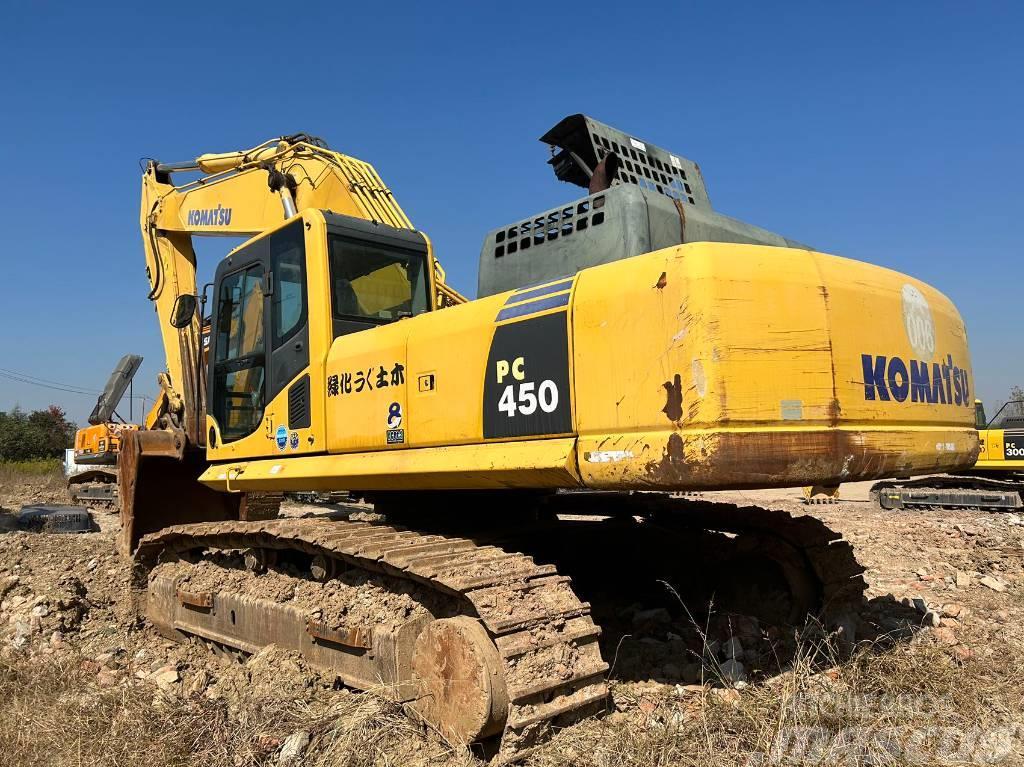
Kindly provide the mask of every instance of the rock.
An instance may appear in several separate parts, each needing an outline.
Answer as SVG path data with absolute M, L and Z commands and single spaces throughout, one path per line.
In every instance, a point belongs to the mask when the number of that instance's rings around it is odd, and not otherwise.
M 33 607 L 31 611 L 31 617 L 40 619 L 49 616 L 49 609 L 46 603 L 41 603 Z
M 742 663 L 734 659 L 725 660 L 721 665 L 721 674 L 725 683 L 734 686 L 737 682 L 746 681 L 745 667 Z
M 942 615 L 946 617 L 957 618 L 961 616 L 961 614 L 966 612 L 963 606 L 954 603 L 945 605 L 942 609 Z
M 741 694 L 736 689 L 729 689 L 715 688 L 710 692 L 723 703 L 730 705 L 734 707 L 738 707 L 741 700 Z
M 675 687 L 676 696 L 679 698 L 683 698 L 689 694 L 696 694 L 703 693 L 706 689 L 703 685 L 697 684 L 677 684 Z
M 721 649 L 722 657 L 727 660 L 741 660 L 745 654 L 740 640 L 736 637 L 732 637 L 724 643 Z
M 960 627 L 960 622 L 953 618 L 941 618 L 939 625 L 946 627 L 955 629 Z
M 294 732 L 285 739 L 285 743 L 281 748 L 281 753 L 278 757 L 278 764 L 294 764 L 302 755 L 309 743 L 309 733 L 304 730 L 299 730 L 298 732 Z
M 187 685 L 187 695 L 201 695 L 206 689 L 210 682 L 210 677 L 207 671 L 201 669 L 192 676 Z
M 971 580 L 970 575 L 966 572 L 961 570 L 957 570 L 955 576 L 955 584 L 957 588 L 968 588 L 971 584 Z
M 63 636 L 62 632 L 58 631 L 54 631 L 50 636 L 49 641 L 50 646 L 55 648 L 59 648 L 63 646 Z
M 991 576 L 984 576 L 979 580 L 980 584 L 999 593 L 1006 591 L 1006 585 L 997 579 Z
M 11 575 L 0 580 L 0 599 L 2 599 L 13 589 L 20 583 L 20 577 L 16 575 Z
M 105 667 L 100 669 L 96 676 L 96 682 L 99 687 L 112 687 L 116 685 L 118 681 L 118 676 L 116 672 Z
M 681 676 L 682 670 L 677 664 L 671 663 L 667 663 L 662 666 L 662 676 L 666 679 L 670 681 L 678 680 Z
M 681 680 L 686 684 L 691 685 L 696 684 L 702 681 L 703 671 L 702 665 L 698 663 L 688 663 L 683 666 L 681 670 Z
M 953 655 L 962 661 L 966 661 L 973 657 L 974 653 L 970 648 L 962 645 L 959 645 L 952 648 Z
M 22 621 L 15 622 L 15 632 L 10 644 L 15 648 L 19 650 L 25 648 L 28 644 L 31 634 L 31 628 L 29 624 Z
M 958 644 L 958 640 L 953 629 L 949 627 L 941 627 L 933 629 L 933 632 L 936 639 L 941 643 L 945 645 L 950 646 Z
M 168 664 L 152 672 L 147 678 L 161 687 L 167 687 L 178 682 L 180 678 L 179 674 L 175 666 Z
M 634 615 L 632 621 L 633 629 L 637 631 L 665 626 L 671 623 L 671 614 L 664 608 L 653 608 L 653 609 L 637 611 Z

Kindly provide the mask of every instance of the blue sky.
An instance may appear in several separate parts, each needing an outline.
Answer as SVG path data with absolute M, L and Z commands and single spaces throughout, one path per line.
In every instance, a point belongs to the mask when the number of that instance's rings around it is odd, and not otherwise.
M 486 230 L 573 198 L 578 191 L 554 180 L 537 137 L 566 114 L 584 112 L 701 163 L 715 209 L 833 252 L 905 271 L 934 285 L 955 300 L 969 328 L 977 393 L 993 403 L 1024 380 L 1020 317 L 1024 279 L 1020 224 L 1024 200 L 1024 47 L 1019 43 L 1024 16 L 1021 4 L 985 2 L 735 3 L 731 2 L 275 4 L 200 3 L 97 5 L 4 1 L 0 41 L 0 221 L 3 233 L 0 368 L 89 389 L 100 389 L 115 361 L 128 350 L 147 356 L 135 392 L 153 394 L 161 357 L 156 320 L 148 302 L 138 224 L 139 157 L 180 161 L 204 152 L 246 148 L 272 136 L 301 131 L 323 136 L 334 148 L 374 163 L 416 225 L 429 233 L 455 287 L 475 295 L 478 250 Z M 63 404 L 73 418 L 83 423 L 95 398 L 0 379 L 0 409 Z M 209 273 L 224 241 L 202 248 Z

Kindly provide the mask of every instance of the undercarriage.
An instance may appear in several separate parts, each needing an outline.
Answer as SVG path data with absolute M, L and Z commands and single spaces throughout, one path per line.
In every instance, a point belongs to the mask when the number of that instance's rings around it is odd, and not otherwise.
M 247 522 L 212 522 L 172 527 L 143 538 L 136 557 L 136 586 L 148 589 L 147 616 L 159 629 L 176 638 L 193 637 L 250 654 L 271 643 L 299 653 L 355 689 L 374 690 L 405 703 L 452 742 L 483 743 L 491 752 L 516 753 L 554 728 L 601 710 L 609 697 L 606 679 L 617 645 L 628 630 L 620 620 L 625 605 L 636 602 L 702 621 L 711 612 L 753 617 L 776 626 L 802 626 L 813 618 L 841 644 L 851 644 L 865 584 L 849 544 L 813 517 L 642 493 L 568 493 L 540 497 L 434 494 L 379 497 L 371 521 L 355 521 L 348 511 L 310 518 Z

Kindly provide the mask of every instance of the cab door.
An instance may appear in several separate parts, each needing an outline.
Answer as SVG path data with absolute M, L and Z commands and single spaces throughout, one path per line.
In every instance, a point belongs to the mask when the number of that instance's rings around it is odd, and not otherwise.
M 300 219 L 243 246 L 223 261 L 216 272 L 213 332 L 211 337 L 208 409 L 211 419 L 208 447 L 212 459 L 269 455 L 297 446 L 297 428 L 309 428 L 309 375 L 302 376 L 309 366 L 309 337 L 304 232 Z M 278 397 L 288 388 L 288 395 Z

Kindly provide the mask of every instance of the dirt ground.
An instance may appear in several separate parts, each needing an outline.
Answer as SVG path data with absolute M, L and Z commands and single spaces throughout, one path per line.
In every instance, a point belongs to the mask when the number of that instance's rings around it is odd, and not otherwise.
M 671 630 L 651 631 L 642 623 L 660 620 L 655 612 L 632 616 L 635 630 L 616 639 L 611 696 L 605 713 L 554 733 L 549 741 L 523 757 L 525 765 L 888 764 L 1024 764 L 1024 515 L 971 512 L 882 511 L 868 500 L 865 485 L 852 485 L 837 505 L 803 506 L 796 491 L 705 494 L 704 498 L 815 514 L 853 543 L 868 583 L 858 648 L 851 658 L 841 658 L 822 642 L 794 637 L 795 655 L 770 672 L 754 673 L 758 627 L 738 627 L 734 636 L 707 636 L 710 651 L 697 656 Z M 271 647 L 248 659 L 214 652 L 202 644 L 175 644 L 158 635 L 138 617 L 129 585 L 129 565 L 114 552 L 115 516 L 95 513 L 101 531 L 74 536 L 10 531 L 11 516 L 25 503 L 63 501 L 60 484 L 46 478 L 25 478 L 0 484 L 0 762 L 13 767 L 24 765 L 482 765 L 479 753 L 451 746 L 393 704 L 371 693 L 356 693 L 284 651 Z M 745 660 L 749 674 L 732 674 L 726 663 Z

